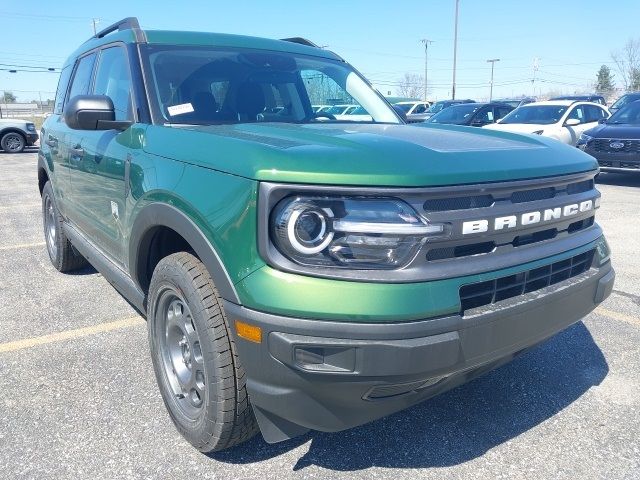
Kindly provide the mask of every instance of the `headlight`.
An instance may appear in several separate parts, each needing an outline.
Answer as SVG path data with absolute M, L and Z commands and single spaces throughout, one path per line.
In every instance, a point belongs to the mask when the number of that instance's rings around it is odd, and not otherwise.
M 543 134 L 544 130 L 536 130 L 538 131 L 533 131 L 532 134 L 541 135 Z
M 431 224 L 420 218 L 412 207 L 404 202 L 393 198 L 304 197 L 299 196 L 282 199 L 272 210 L 269 229 L 272 242 L 281 254 L 300 265 L 360 269 L 394 269 L 403 267 L 411 261 L 430 235 L 439 235 L 445 230 L 443 225 Z
M 27 123 L 26 126 L 27 130 L 32 132 L 36 132 L 35 125 L 31 123 Z

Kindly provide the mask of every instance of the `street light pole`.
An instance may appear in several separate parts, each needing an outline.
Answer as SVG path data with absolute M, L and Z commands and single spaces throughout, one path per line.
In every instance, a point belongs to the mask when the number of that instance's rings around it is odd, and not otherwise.
M 455 7 L 454 43 L 453 60 L 453 68 L 452 91 L 452 99 L 455 99 L 456 89 L 456 74 L 457 52 L 457 42 L 458 24 L 458 20 L 459 0 L 456 0 Z
M 425 103 L 427 100 L 428 78 L 428 45 L 434 41 L 427 39 L 422 39 L 421 42 L 424 43 L 425 47 L 425 66 L 424 87 L 424 97 Z
M 487 62 L 492 64 L 491 65 L 491 72 L 490 91 L 489 102 L 491 102 L 492 98 L 492 94 L 494 79 L 494 68 L 495 62 L 497 62 L 501 60 L 499 59 L 488 59 Z

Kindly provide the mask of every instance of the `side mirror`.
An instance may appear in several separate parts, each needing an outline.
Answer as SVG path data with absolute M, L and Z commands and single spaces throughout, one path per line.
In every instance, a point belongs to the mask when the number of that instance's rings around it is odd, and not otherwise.
M 70 99 L 64 110 L 63 115 L 65 121 L 68 127 L 75 130 L 124 130 L 130 126 L 133 122 L 125 121 L 115 121 L 115 110 L 112 100 L 108 96 L 100 95 L 80 95 Z
M 602 124 L 606 123 L 607 119 L 608 118 L 602 118 L 598 120 L 598 124 Z
M 580 125 L 579 124 L 581 123 L 579 119 L 572 118 L 565 121 L 565 126 L 570 126 L 568 127 Z

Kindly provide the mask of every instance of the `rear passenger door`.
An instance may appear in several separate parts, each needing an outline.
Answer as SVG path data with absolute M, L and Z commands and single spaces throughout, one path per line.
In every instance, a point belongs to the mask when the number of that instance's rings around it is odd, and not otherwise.
M 124 265 L 124 233 L 121 220 L 125 216 L 127 195 L 125 183 L 132 156 L 140 152 L 139 140 L 132 127 L 124 131 L 110 130 L 84 131 L 81 143 L 82 157 L 71 179 L 74 201 L 78 209 L 77 227 L 117 264 Z M 94 95 L 105 95 L 111 98 L 115 109 L 115 121 L 134 121 L 134 112 L 132 94 L 132 79 L 127 50 L 122 45 L 107 46 L 100 51 L 95 70 L 94 80 L 90 92 Z

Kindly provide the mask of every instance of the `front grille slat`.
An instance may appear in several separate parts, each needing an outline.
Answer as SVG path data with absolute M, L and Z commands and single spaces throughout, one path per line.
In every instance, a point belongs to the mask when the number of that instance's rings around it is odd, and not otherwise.
M 595 250 L 594 249 L 565 260 L 559 261 L 549 265 L 492 280 L 462 286 L 459 291 L 462 315 L 468 310 L 488 305 L 542 289 L 577 276 L 589 270 L 592 264 Z

